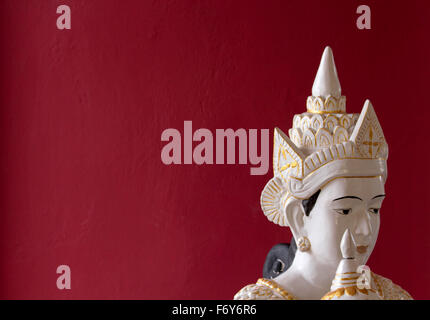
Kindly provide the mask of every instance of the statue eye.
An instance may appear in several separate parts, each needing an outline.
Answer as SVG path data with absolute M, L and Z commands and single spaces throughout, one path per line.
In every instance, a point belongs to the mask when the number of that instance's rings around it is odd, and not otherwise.
M 378 214 L 380 210 L 380 208 L 370 208 L 369 211 L 370 212 L 374 214 Z
M 336 212 L 343 215 L 347 215 L 353 210 L 351 209 L 335 209 Z

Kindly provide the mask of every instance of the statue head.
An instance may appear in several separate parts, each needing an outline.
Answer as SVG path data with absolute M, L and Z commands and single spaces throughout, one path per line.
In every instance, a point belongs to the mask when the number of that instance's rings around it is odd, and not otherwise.
M 384 186 L 387 176 L 387 166 L 388 148 L 383 132 L 371 103 L 367 99 L 360 114 L 346 114 L 346 97 L 341 95 L 341 89 L 331 49 L 326 46 L 312 89 L 312 95 L 307 100 L 307 112 L 293 116 L 293 127 L 288 131 L 289 137 L 277 127 L 274 131 L 273 177 L 266 185 L 261 196 L 261 206 L 266 217 L 271 221 L 281 226 L 289 226 L 296 241 L 302 239 L 309 240 L 310 248 L 307 253 L 322 263 L 336 267 L 342 257 L 339 245 L 346 229 L 350 230 L 356 242 L 357 250 L 356 258 L 359 264 L 365 264 L 373 249 L 378 235 L 380 219 L 379 212 L 385 195 Z

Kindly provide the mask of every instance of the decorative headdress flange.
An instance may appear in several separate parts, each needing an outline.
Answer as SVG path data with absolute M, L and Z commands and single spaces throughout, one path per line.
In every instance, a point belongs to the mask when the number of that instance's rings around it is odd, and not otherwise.
M 289 137 L 278 128 L 274 129 L 274 143 L 273 164 L 274 176 L 266 185 L 261 195 L 261 206 L 268 219 L 282 226 L 286 226 L 287 222 L 283 213 L 289 199 L 307 199 L 325 184 L 336 178 L 343 177 L 382 176 L 385 180 L 387 175 L 386 162 L 388 155 L 388 147 L 374 109 L 370 101 L 366 100 L 360 115 L 346 113 L 346 98 L 342 95 L 331 48 L 326 46 L 312 89 L 312 96 L 307 99 L 307 112 L 294 116 L 293 123 L 293 128 L 289 130 Z

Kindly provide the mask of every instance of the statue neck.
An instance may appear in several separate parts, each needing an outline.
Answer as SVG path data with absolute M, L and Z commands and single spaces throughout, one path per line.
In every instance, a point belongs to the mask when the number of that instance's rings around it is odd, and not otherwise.
M 297 251 L 296 255 L 292 264 L 288 270 L 274 279 L 276 282 L 291 294 L 299 299 L 321 299 L 330 289 L 332 281 L 335 275 L 338 263 L 327 264 L 315 258 L 315 256 L 310 253 Z

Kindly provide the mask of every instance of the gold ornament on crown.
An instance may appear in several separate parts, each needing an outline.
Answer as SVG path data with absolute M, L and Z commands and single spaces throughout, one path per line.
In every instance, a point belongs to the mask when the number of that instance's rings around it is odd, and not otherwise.
M 344 96 L 337 98 L 330 95 L 326 98 L 319 96 L 313 97 L 315 96 L 309 96 L 306 102 L 307 110 L 310 113 L 322 114 L 339 113 L 346 113 L 346 97 Z

